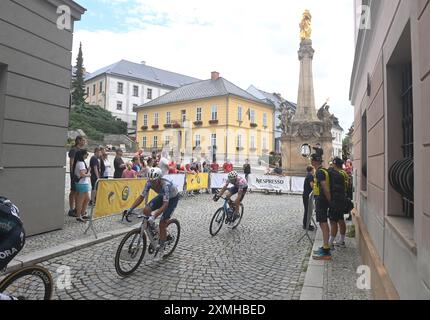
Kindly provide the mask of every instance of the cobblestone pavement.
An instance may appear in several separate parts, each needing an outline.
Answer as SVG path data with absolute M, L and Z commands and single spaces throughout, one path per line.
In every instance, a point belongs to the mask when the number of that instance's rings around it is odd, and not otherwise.
M 127 278 L 120 278 L 116 273 L 114 266 L 114 257 L 120 238 L 92 246 L 65 256 L 58 257 L 42 263 L 53 273 L 54 279 L 57 279 L 56 269 L 62 265 L 71 266 L 72 288 L 63 290 L 56 289 L 54 299 L 160 299 L 164 300 L 175 299 L 187 300 L 196 299 L 238 300 L 243 299 L 299 299 L 304 277 L 303 266 L 310 248 L 310 243 L 305 239 L 297 245 L 297 241 L 303 233 L 301 226 L 302 216 L 302 197 L 267 195 L 251 193 L 244 199 L 245 214 L 241 224 L 235 231 L 224 227 L 216 237 L 211 237 L 209 233 L 209 225 L 213 214 L 221 203 L 214 203 L 209 195 L 200 195 L 195 198 L 184 199 L 179 204 L 174 216 L 181 222 L 181 237 L 177 248 L 173 255 L 164 262 L 145 261 L 134 274 Z

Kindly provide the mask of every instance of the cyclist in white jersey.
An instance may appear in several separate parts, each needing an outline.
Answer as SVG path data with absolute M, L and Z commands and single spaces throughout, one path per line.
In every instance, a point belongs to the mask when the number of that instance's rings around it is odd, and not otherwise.
M 143 211 L 145 216 L 150 217 L 148 221 L 149 223 L 153 224 L 156 219 L 161 215 L 161 220 L 159 225 L 160 231 L 159 246 L 156 250 L 155 260 L 159 260 L 163 257 L 165 244 L 167 235 L 166 230 L 169 220 L 177 206 L 179 200 L 177 187 L 167 180 L 162 178 L 162 173 L 160 168 L 150 168 L 148 175 L 148 181 L 142 193 L 127 212 L 128 213 L 132 213 L 144 200 L 146 205 Z M 148 199 L 150 190 L 154 190 L 158 195 L 148 203 Z

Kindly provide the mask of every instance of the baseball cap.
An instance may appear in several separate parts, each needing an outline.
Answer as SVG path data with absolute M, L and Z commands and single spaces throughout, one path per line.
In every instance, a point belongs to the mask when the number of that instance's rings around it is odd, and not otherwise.
M 341 158 L 337 157 L 333 159 L 333 164 L 334 164 L 339 167 L 343 166 L 344 162 Z
M 311 155 L 311 161 L 319 162 L 321 163 L 323 162 L 322 157 L 318 154 L 315 153 Z

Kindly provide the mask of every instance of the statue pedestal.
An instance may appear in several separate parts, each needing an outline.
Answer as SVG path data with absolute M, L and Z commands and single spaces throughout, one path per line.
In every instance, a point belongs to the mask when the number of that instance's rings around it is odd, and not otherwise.
M 333 149 L 333 144 L 332 146 L 333 138 L 331 133 L 323 132 L 324 126 L 323 122 L 315 121 L 317 122 L 293 122 L 292 126 L 294 134 L 290 134 L 284 135 L 281 139 L 282 148 L 281 148 L 283 169 L 285 170 L 287 175 L 302 177 L 306 176 L 306 170 L 307 166 L 311 165 L 310 159 L 302 156 L 301 151 L 302 144 L 309 144 L 312 148 L 319 142 L 324 152 L 323 159 L 323 166 L 328 168 L 328 164 L 332 157 Z M 311 153 L 314 153 L 313 148 Z

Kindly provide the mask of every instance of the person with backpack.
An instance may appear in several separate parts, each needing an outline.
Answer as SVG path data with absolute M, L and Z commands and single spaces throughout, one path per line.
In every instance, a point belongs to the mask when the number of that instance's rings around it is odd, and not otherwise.
M 329 241 L 330 246 L 333 250 L 334 245 L 345 248 L 346 224 L 344 218 L 344 214 L 346 214 L 348 209 L 347 202 L 347 192 L 349 184 L 349 178 L 347 173 L 342 168 L 344 163 L 342 159 L 336 157 L 333 161 L 333 167 L 328 170 L 329 172 L 331 199 L 329 214 L 331 234 Z M 340 241 L 336 242 L 335 241 L 339 229 Z
M 316 171 L 313 189 L 315 198 L 316 217 L 323 234 L 323 246 L 313 253 L 313 259 L 318 260 L 331 260 L 331 249 L 329 243 L 330 232 L 328 222 L 328 213 L 331 201 L 330 184 L 328 172 L 322 165 L 323 161 L 322 157 L 319 153 L 311 154 L 311 163 L 315 170 Z
M 85 222 L 89 219 L 86 214 L 87 207 L 90 201 L 91 183 L 90 179 L 91 175 L 90 170 L 87 165 L 85 161 L 88 157 L 88 151 L 85 149 L 78 151 L 75 156 L 73 170 L 73 177 L 77 194 L 76 201 L 76 211 L 77 215 L 76 220 L 80 222 Z

